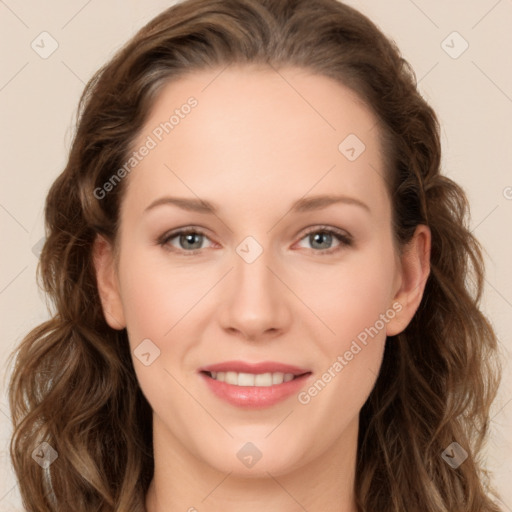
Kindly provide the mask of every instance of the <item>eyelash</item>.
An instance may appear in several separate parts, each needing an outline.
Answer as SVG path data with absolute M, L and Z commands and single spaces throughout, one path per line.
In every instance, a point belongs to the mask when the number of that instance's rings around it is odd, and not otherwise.
M 309 249 L 320 256 L 326 256 L 336 253 L 346 247 L 351 247 L 353 244 L 353 240 L 351 236 L 328 226 L 315 226 L 307 231 L 300 240 L 301 241 L 308 236 L 312 234 L 319 233 L 333 235 L 340 243 L 337 247 L 321 250 Z M 158 245 L 163 247 L 172 252 L 179 253 L 186 257 L 195 255 L 201 252 L 204 249 L 197 249 L 190 251 L 186 251 L 174 248 L 168 244 L 173 239 L 181 235 L 194 234 L 202 235 L 208 238 L 205 232 L 198 228 L 189 227 L 180 229 L 162 235 L 157 241 Z

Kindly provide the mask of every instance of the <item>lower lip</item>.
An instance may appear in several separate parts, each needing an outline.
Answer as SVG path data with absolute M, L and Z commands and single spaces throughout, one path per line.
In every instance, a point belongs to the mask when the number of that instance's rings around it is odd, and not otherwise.
M 310 372 L 287 382 L 270 386 L 238 386 L 215 380 L 208 375 L 201 372 L 200 375 L 215 395 L 229 403 L 238 407 L 254 409 L 268 407 L 286 399 L 292 395 L 297 394 L 304 385 L 306 380 L 311 376 Z

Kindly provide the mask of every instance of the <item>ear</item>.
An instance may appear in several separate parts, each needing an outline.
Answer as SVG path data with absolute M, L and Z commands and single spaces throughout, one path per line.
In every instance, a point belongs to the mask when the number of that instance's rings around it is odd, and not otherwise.
M 114 329 L 120 330 L 126 327 L 125 319 L 120 294 L 115 264 L 114 251 L 112 244 L 101 235 L 97 235 L 93 245 L 93 258 L 99 295 L 101 300 L 103 312 L 108 325 Z
M 397 289 L 395 293 L 393 308 L 396 312 L 395 317 L 388 322 L 386 332 L 387 336 L 393 336 L 403 331 L 411 321 L 421 302 L 430 270 L 431 233 L 428 226 L 424 225 L 418 225 L 412 238 L 405 247 L 400 258 L 400 266 Z

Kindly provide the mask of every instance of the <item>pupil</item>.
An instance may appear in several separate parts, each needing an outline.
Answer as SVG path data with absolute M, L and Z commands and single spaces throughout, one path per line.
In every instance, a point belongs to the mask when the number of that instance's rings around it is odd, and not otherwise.
M 329 234 L 324 232 L 319 233 L 313 234 L 314 239 L 315 238 L 319 238 L 322 239 L 322 237 L 327 237 L 327 241 L 329 242 L 332 235 Z M 321 245 L 321 240 L 320 243 Z
M 185 245 L 189 243 L 190 241 L 191 245 L 194 245 L 193 238 L 199 236 L 201 236 L 200 235 L 193 233 L 187 233 L 189 234 L 182 235 L 182 241 L 185 240 Z M 197 247 L 191 247 L 194 248 L 200 248 L 201 243 L 200 242 L 198 243 L 196 242 Z

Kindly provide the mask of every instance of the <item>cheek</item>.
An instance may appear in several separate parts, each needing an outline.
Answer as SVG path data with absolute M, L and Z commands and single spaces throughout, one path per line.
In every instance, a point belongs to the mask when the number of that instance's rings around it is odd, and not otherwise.
M 168 304 L 171 296 L 163 285 L 162 280 L 155 280 L 155 276 L 140 269 L 130 273 L 123 283 L 123 305 L 130 341 L 134 346 L 140 338 L 160 339 L 171 326 L 172 314 L 172 304 Z
M 322 407 L 331 407 L 333 403 L 343 403 L 343 408 L 329 412 L 340 422 L 346 422 L 348 411 L 358 411 L 363 405 L 372 389 L 379 371 L 386 341 L 386 324 L 395 317 L 396 312 L 393 308 L 393 286 L 395 275 L 395 256 L 392 246 L 384 242 L 373 251 L 360 252 L 348 264 L 330 268 L 315 275 L 315 279 L 303 293 L 312 300 L 308 304 L 322 321 L 316 329 L 314 337 L 317 341 L 317 347 L 321 354 L 321 366 L 316 368 L 318 379 L 299 398 L 299 402 L 304 404 L 315 402 L 314 406 L 319 414 Z
M 126 321 L 131 344 L 135 345 L 139 338 L 154 338 L 160 344 L 173 327 L 201 297 L 207 289 L 208 281 L 187 270 L 183 267 L 169 267 L 164 257 L 156 258 L 157 251 L 149 250 L 139 247 L 134 243 L 127 246 L 124 254 L 130 255 L 121 260 L 119 270 L 121 285 L 121 294 Z
M 329 344 L 339 349 L 344 347 L 346 343 L 377 323 L 377 329 L 386 332 L 378 318 L 392 307 L 393 289 L 395 277 L 395 260 L 393 248 L 381 244 L 380 249 L 356 253 L 348 260 L 337 266 L 326 267 L 315 272 L 315 278 L 304 281 L 303 296 L 308 298 L 307 303 L 312 311 L 321 319 L 332 335 L 326 338 L 331 340 Z M 323 339 L 328 332 L 324 328 Z
M 183 331 L 187 318 L 186 313 L 197 302 L 201 295 L 201 283 L 189 278 L 185 280 L 182 272 L 163 267 L 161 262 L 156 262 L 150 257 L 151 253 L 135 246 L 126 246 L 124 254 L 129 255 L 120 261 L 119 270 L 121 293 L 128 337 L 135 372 L 141 389 L 153 410 L 162 410 L 171 394 L 175 403 L 182 401 L 185 408 L 190 400 L 173 377 L 176 373 L 174 367 L 180 365 L 187 348 L 186 344 L 179 342 L 187 337 Z
M 324 324 L 315 329 L 316 349 L 320 352 L 316 369 L 316 379 L 298 395 L 298 400 L 312 416 L 325 419 L 323 430 L 327 438 L 335 437 L 355 418 L 370 394 L 379 373 L 386 341 L 386 324 L 397 314 L 392 307 L 392 273 L 389 264 L 384 256 L 370 265 L 368 261 L 351 267 L 350 272 L 340 271 L 336 285 L 326 279 L 323 289 L 328 291 L 323 294 L 316 292 L 314 306 Z

